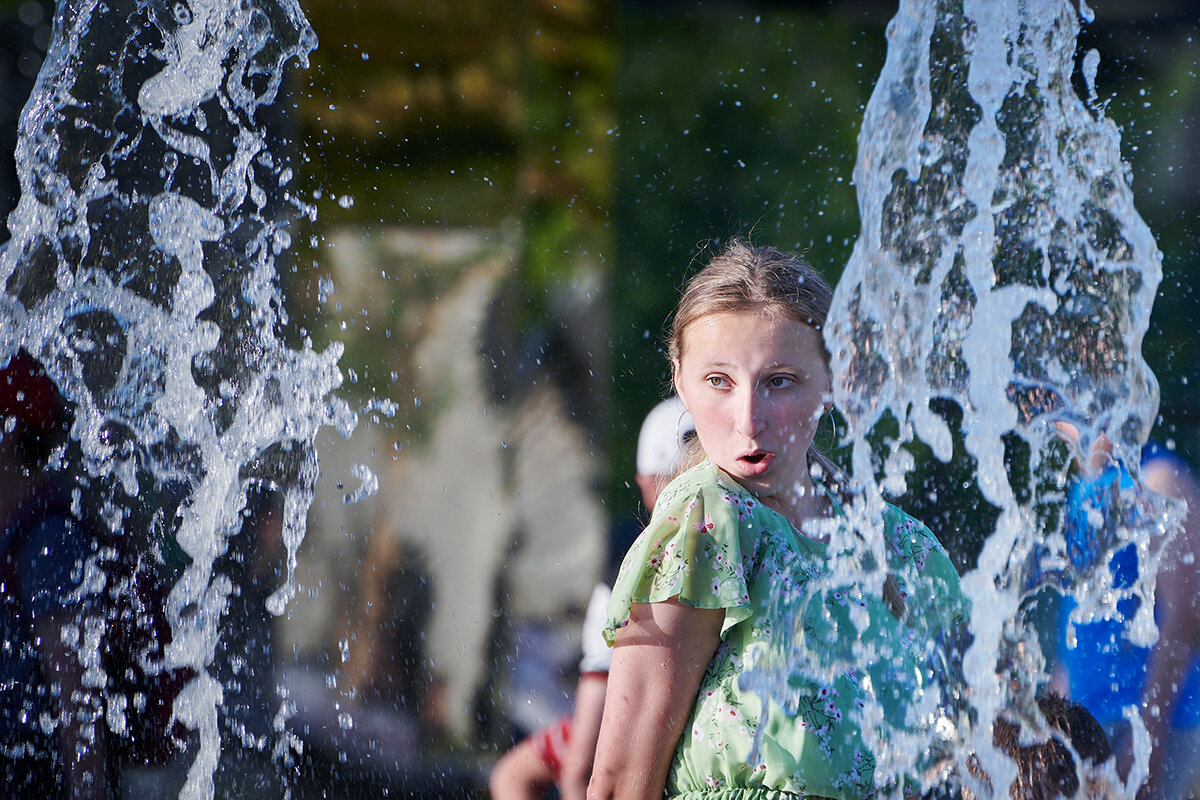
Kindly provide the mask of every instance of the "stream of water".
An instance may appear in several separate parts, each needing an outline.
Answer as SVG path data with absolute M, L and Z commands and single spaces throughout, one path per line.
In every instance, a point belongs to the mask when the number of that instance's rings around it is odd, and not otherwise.
M 304 63 L 317 40 L 294 0 L 69 0 L 60 4 L 48 55 L 21 119 L 17 161 L 22 195 L 9 223 L 14 236 L 0 255 L 0 275 L 9 289 L 0 299 L 0 361 L 23 348 L 42 363 L 75 411 L 71 434 L 83 455 L 76 488 L 94 496 L 110 533 L 119 537 L 153 498 L 174 495 L 164 521 L 185 564 L 165 601 L 172 640 L 153 670 L 186 670 L 192 677 L 174 701 L 174 714 L 200 741 L 181 797 L 210 798 L 221 745 L 216 719 L 223 686 L 209 673 L 232 584 L 212 567 L 238 529 L 251 486 L 282 493 L 289 576 L 268 604 L 278 614 L 293 590 L 292 574 L 318 469 L 314 438 L 323 425 L 350 431 L 355 416 L 330 394 L 341 384 L 338 346 L 316 353 L 309 342 L 285 342 L 286 317 L 276 266 L 290 247 L 289 223 L 313 212 L 291 189 L 294 175 L 272 106 L 290 62 Z M 82 644 L 81 660 L 97 663 L 96 638 Z M 105 575 L 83 580 L 84 592 L 103 592 Z M 290 746 L 279 723 L 276 750 Z M 108 726 L 119 734 L 124 722 L 109 715 Z
M 876 785 L 899 785 L 902 777 L 935 783 L 953 770 L 979 794 L 990 794 L 967 770 L 966 753 L 977 753 L 1000 798 L 1015 774 L 1012 762 L 992 746 L 992 723 L 1000 713 L 1026 725 L 1028 737 L 1047 730 L 1034 700 L 1050 681 L 1029 602 L 1047 585 L 1078 596 L 1078 621 L 1114 617 L 1118 600 L 1134 591 L 1152 599 L 1155 558 L 1151 542 L 1168 530 L 1176 510 L 1142 490 L 1136 478 L 1140 452 L 1158 413 L 1158 385 L 1140 353 L 1161 271 L 1161 257 L 1151 232 L 1134 208 L 1129 167 L 1121 159 L 1119 130 L 1094 101 L 1098 52 L 1076 54 L 1080 24 L 1093 18 L 1089 7 L 1066 0 L 902 0 L 887 30 L 888 55 L 864 115 L 855 174 L 861 218 L 860 235 L 836 293 L 826 337 L 833 355 L 836 401 L 851 426 L 853 469 L 863 499 L 849 512 L 866 545 L 849 536 L 839 543 L 849 554 L 865 545 L 884 564 L 879 493 L 901 494 L 915 459 L 909 444 L 919 439 L 942 461 L 951 460 L 956 435 L 942 410 L 948 401 L 962 410 L 961 440 L 976 468 L 971 480 L 997 513 L 974 568 L 962 577 L 973 606 L 969 628 L 960 638 L 932 630 L 928 678 L 901 707 L 869 701 L 862 717 L 876 760 Z M 1062 530 L 1072 442 L 1055 424 L 1068 422 L 1079 434 L 1077 453 L 1087 455 L 1104 434 L 1134 478 L 1113 502 L 1112 524 L 1097 526 L 1091 561 L 1072 560 Z M 764 696 L 788 708 L 804 678 L 821 678 L 811 659 L 787 650 L 755 680 Z M 1149 743 L 1136 709 L 1129 708 L 1136 762 L 1124 783 L 1112 770 L 1102 778 L 1118 796 L 1133 797 L 1145 774 Z M 1132 541 L 1143 564 L 1137 587 L 1114 593 L 1108 555 Z M 1153 642 L 1152 602 L 1143 602 L 1129 630 L 1134 642 Z M 881 589 L 884 576 L 876 571 L 855 579 Z M 879 657 L 856 649 L 848 664 Z

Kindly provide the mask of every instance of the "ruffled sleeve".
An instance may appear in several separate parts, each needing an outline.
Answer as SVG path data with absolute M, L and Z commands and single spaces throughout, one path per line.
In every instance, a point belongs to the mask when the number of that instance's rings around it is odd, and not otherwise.
M 933 629 L 964 623 L 970 616 L 970 603 L 961 590 L 959 575 L 944 548 L 929 529 L 922 523 L 893 506 L 887 506 L 884 515 L 885 533 L 887 537 L 889 565 L 894 570 L 907 603 L 919 608 L 927 626 Z
M 617 629 L 627 624 L 632 603 L 664 602 L 672 598 L 695 608 L 726 609 L 721 635 L 753 614 L 746 575 L 751 572 L 756 540 L 751 526 L 741 524 L 746 502 L 756 502 L 747 495 L 726 489 L 717 481 L 715 467 L 703 464 L 679 477 L 662 492 L 652 520 L 627 553 L 613 588 L 603 636 L 612 644 Z

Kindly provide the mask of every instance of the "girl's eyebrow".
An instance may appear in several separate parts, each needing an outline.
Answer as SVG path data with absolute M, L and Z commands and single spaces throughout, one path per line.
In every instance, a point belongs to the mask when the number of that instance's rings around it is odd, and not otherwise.
M 785 370 L 807 375 L 810 371 L 797 364 L 786 362 L 776 362 L 762 366 L 761 371 Z M 703 365 L 703 369 L 727 369 L 736 368 L 738 365 L 732 362 L 718 361 L 713 361 Z

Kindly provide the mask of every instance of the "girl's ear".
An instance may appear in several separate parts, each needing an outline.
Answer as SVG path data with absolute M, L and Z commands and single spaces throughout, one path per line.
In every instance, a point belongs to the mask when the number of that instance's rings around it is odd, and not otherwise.
M 680 380 L 679 362 L 676 358 L 671 360 L 672 370 L 672 383 L 675 394 L 679 397 L 686 409 L 688 404 L 686 399 L 681 391 Z

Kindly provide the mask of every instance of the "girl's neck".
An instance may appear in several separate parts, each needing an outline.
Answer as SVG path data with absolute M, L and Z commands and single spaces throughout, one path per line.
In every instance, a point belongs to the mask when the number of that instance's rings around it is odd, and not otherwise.
M 760 498 L 763 503 L 780 514 L 799 531 L 804 521 L 830 516 L 833 510 L 830 501 L 822 490 L 810 480 L 803 485 L 796 486 L 793 492 Z

